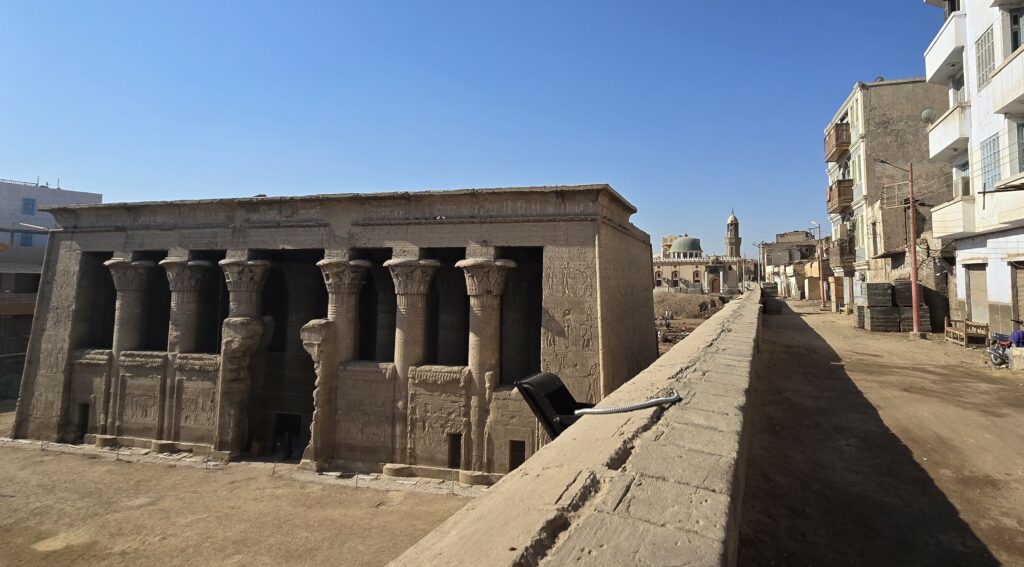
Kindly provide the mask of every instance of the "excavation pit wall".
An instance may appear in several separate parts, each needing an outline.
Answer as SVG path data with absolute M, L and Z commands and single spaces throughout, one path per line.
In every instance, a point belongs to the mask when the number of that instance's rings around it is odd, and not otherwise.
M 543 566 L 576 563 L 611 565 L 735 565 L 749 426 L 745 417 L 747 390 L 753 378 L 761 320 L 760 290 L 756 289 L 732 301 L 644 371 L 603 400 L 597 407 L 623 406 L 664 394 L 669 388 L 678 391 L 684 399 L 672 406 L 618 414 L 585 416 L 506 477 L 392 562 L 392 566 L 435 565 Z

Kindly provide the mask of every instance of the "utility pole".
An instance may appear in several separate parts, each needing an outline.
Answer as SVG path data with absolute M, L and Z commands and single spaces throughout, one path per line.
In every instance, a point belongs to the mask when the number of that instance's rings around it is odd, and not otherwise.
M 821 310 L 826 310 L 825 290 L 823 264 L 823 249 L 821 235 L 821 225 L 815 221 L 811 221 L 814 226 L 817 230 L 816 250 L 817 258 L 817 264 L 819 284 L 819 292 L 820 306 Z
M 919 301 L 918 266 L 916 248 L 916 204 L 914 198 L 913 164 L 909 164 L 909 169 L 898 166 L 879 158 L 873 158 L 876 162 L 891 166 L 907 173 L 909 185 L 908 192 L 909 240 L 908 244 L 911 266 L 911 289 L 912 311 L 913 331 L 915 335 L 920 333 Z

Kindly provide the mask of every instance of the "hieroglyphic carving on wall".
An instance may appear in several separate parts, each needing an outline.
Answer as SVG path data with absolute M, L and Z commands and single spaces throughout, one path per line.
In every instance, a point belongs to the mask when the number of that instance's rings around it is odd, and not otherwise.
M 216 399 L 215 387 L 212 382 L 191 382 L 183 387 L 181 395 L 181 406 L 180 423 L 182 427 L 209 429 L 211 433 L 215 422 L 216 408 Z
M 537 422 L 528 406 L 517 390 L 506 387 L 495 391 L 492 397 L 485 436 L 488 455 L 488 462 L 491 468 L 489 472 L 502 473 L 509 473 L 510 441 L 522 441 L 525 446 L 525 457 L 529 457 L 539 448 L 536 439 Z
M 122 369 L 127 367 L 160 368 L 166 366 L 167 354 L 163 352 L 139 351 L 123 351 L 119 358 L 119 365 Z
M 174 365 L 176 370 L 183 371 L 216 372 L 220 369 L 220 356 L 216 354 L 186 353 L 181 353 L 177 355 Z M 185 377 L 187 378 L 193 375 L 186 373 Z
M 426 365 L 419 367 L 411 367 L 409 389 L 408 458 L 410 463 L 437 466 L 448 466 L 449 434 L 462 434 L 462 453 L 464 460 L 470 445 L 468 435 L 470 424 L 470 388 L 472 377 L 469 367 L 455 366 Z M 463 466 L 468 466 L 468 462 L 463 462 Z
M 69 349 L 81 257 L 81 251 L 75 243 L 58 235 L 52 235 L 52 256 L 48 254 L 47 259 L 54 258 L 53 264 L 54 269 L 41 280 L 37 301 L 39 310 L 44 315 L 35 321 L 34 326 L 42 330 L 32 333 L 39 338 L 37 345 L 30 342 L 24 374 L 33 378 L 26 382 L 22 390 L 22 399 L 18 406 L 14 432 L 16 436 L 46 439 L 57 439 L 59 434 L 58 428 L 62 398 L 61 392 L 65 385 L 68 373 Z
M 598 327 L 597 314 L 596 263 L 593 250 L 587 247 L 544 247 L 544 289 L 541 340 L 541 369 L 559 375 L 576 398 L 582 401 L 597 402 L 600 396 L 600 362 L 598 354 Z
M 392 416 L 397 375 L 394 364 L 357 361 L 342 364 L 338 369 L 337 406 L 336 416 L 337 446 L 335 457 L 343 460 L 373 462 L 387 462 L 392 452 Z
M 424 365 L 410 368 L 410 381 L 420 384 L 432 384 L 436 385 L 449 384 L 455 387 L 464 388 L 468 386 L 470 375 L 469 368 L 461 366 Z
M 96 365 L 109 366 L 112 354 L 112 351 L 104 349 L 81 349 L 74 351 L 72 358 L 73 363 L 77 365 Z

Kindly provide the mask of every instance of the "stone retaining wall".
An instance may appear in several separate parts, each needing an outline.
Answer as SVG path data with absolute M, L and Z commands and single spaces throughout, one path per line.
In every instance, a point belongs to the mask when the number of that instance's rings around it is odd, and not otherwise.
M 672 387 L 685 398 L 674 406 L 610 415 L 587 416 L 395 560 L 391 565 L 560 565 L 572 563 L 611 565 L 735 565 L 749 426 L 744 419 L 747 389 L 752 378 L 760 325 L 760 290 L 754 289 L 729 304 L 661 358 L 600 403 L 598 407 L 620 406 L 657 396 Z

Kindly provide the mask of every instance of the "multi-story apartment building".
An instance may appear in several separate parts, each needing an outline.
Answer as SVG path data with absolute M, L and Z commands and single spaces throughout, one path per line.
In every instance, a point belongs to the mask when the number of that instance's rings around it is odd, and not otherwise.
M 834 310 L 860 303 L 862 282 L 890 281 L 907 271 L 906 255 L 909 229 L 905 195 L 908 175 L 904 170 L 913 165 L 915 182 L 931 186 L 948 173 L 948 165 L 929 161 L 928 136 L 921 112 L 931 109 L 936 114 L 945 114 L 949 98 L 944 89 L 919 78 L 891 80 L 878 79 L 872 83 L 857 83 L 825 128 L 824 147 L 828 185 L 826 192 L 826 205 L 832 232 L 829 254 L 832 275 L 828 281 Z M 930 206 L 948 200 L 948 196 L 924 191 L 916 200 L 919 205 L 916 219 L 919 235 L 930 229 Z M 944 314 L 945 307 L 936 306 Z
M 55 189 L 36 183 L 0 179 L 0 399 L 16 398 L 31 326 L 47 238 L 47 229 L 54 226 L 54 218 L 48 213 L 40 211 L 41 206 L 101 203 L 101 194 Z
M 954 282 L 950 282 L 950 303 L 953 314 L 992 325 L 993 330 L 1010 331 L 1010 319 L 1024 316 L 1024 272 L 1024 130 L 1024 0 L 925 0 L 929 4 L 944 9 L 945 21 L 924 54 L 927 81 L 947 88 L 951 108 L 934 122 L 929 129 L 930 155 L 953 162 L 948 184 L 954 189 L 953 199 L 934 209 L 934 236 L 941 239 L 955 259 Z

